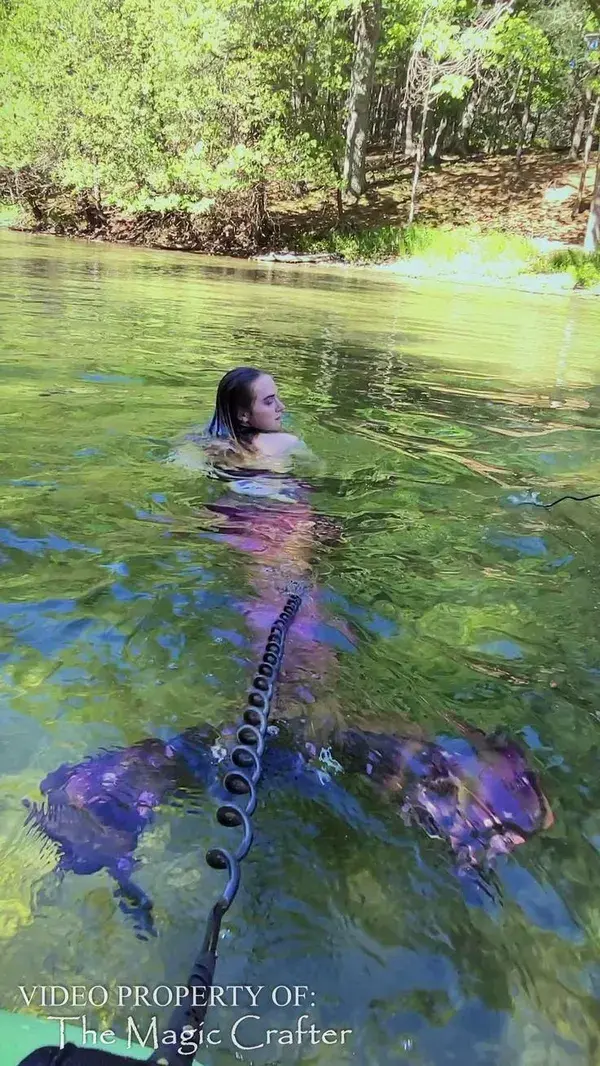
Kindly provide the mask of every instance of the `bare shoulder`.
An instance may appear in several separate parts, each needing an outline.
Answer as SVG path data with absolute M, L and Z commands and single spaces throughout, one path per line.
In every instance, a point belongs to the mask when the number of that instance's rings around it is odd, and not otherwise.
M 263 455 L 274 457 L 282 457 L 305 447 L 302 441 L 296 436 L 292 434 L 283 432 L 277 433 L 260 433 L 255 440 L 255 444 Z

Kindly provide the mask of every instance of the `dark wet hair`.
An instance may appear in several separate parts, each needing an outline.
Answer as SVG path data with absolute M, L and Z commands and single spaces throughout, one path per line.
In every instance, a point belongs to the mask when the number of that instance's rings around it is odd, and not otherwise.
M 253 367 L 238 367 L 226 373 L 219 383 L 217 391 L 215 411 L 207 430 L 209 437 L 228 438 L 242 444 L 250 444 L 257 431 L 240 421 L 240 413 L 250 412 L 254 398 L 252 388 L 253 384 L 263 372 Z

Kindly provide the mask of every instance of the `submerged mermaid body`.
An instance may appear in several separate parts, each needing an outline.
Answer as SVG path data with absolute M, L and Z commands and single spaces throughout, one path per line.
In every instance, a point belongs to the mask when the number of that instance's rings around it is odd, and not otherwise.
M 267 744 L 263 773 L 268 781 L 277 776 L 283 785 L 313 796 L 316 783 L 323 799 L 344 787 L 356 773 L 369 779 L 380 793 L 396 803 L 405 821 L 448 843 L 459 870 L 483 870 L 500 854 L 507 854 L 553 822 L 552 811 L 519 745 L 503 736 L 465 729 L 461 738 L 441 737 L 431 741 L 348 728 L 332 737 L 332 746 L 319 752 L 304 738 L 301 723 L 294 721 Z M 91 874 L 105 868 L 116 882 L 121 908 L 133 916 L 138 933 L 153 934 L 152 902 L 130 878 L 137 863 L 134 854 L 141 834 L 152 822 L 156 809 L 180 788 L 210 789 L 216 784 L 224 751 L 222 743 L 231 729 L 220 734 L 211 725 L 188 730 L 166 742 L 150 738 L 121 751 L 105 752 L 72 766 L 63 765 L 46 777 L 40 787 L 47 800 L 41 804 L 29 803 L 28 823 L 39 833 L 58 844 L 60 851 L 58 871 Z
M 552 814 L 521 749 L 511 741 L 466 729 L 458 740 L 442 736 L 433 741 L 346 728 L 334 732 L 331 745 L 318 754 L 299 719 L 267 746 L 263 772 L 268 779 L 277 773 L 285 785 L 313 794 L 316 781 L 324 797 L 334 798 L 355 773 L 366 778 L 398 806 L 403 817 L 448 843 L 460 868 L 478 868 L 526 841 L 530 835 L 552 824 Z M 60 847 L 59 871 L 87 874 L 106 869 L 115 880 L 123 909 L 132 912 L 138 931 L 153 933 L 151 901 L 131 879 L 136 864 L 135 851 L 141 834 L 152 821 L 156 809 L 180 788 L 209 789 L 217 782 L 222 752 L 218 730 L 208 726 L 189 730 L 166 741 L 147 739 L 118 752 L 105 752 L 76 765 L 62 766 L 44 779 L 41 786 L 45 802 L 29 804 L 28 823 Z M 258 634 L 267 631 L 279 609 L 283 584 L 310 574 L 310 557 L 319 520 L 310 506 L 306 484 L 264 470 L 249 479 L 238 470 L 229 480 L 230 494 L 208 508 L 222 523 L 217 535 L 252 557 L 252 580 L 258 598 L 241 607 Z M 331 665 L 330 650 L 317 638 L 321 620 L 316 597 L 306 596 L 302 612 L 290 634 L 285 663 L 294 662 L 294 643 L 306 649 L 311 667 L 326 672 Z M 231 429 L 231 410 L 225 407 L 215 422 L 219 439 Z M 270 415 L 259 409 L 258 422 L 268 426 Z M 333 770 L 335 780 L 328 779 L 326 769 Z
M 170 461 L 191 472 L 202 473 L 223 484 L 224 492 L 218 499 L 205 505 L 204 512 L 211 525 L 198 534 L 203 538 L 223 543 L 247 557 L 246 575 L 254 594 L 243 600 L 236 598 L 234 606 L 246 620 L 252 633 L 256 651 L 260 647 L 287 587 L 292 580 L 310 586 L 315 552 L 323 545 L 340 539 L 339 525 L 316 511 L 310 502 L 314 487 L 302 475 L 310 454 L 296 438 L 290 438 L 294 445 L 282 446 L 278 455 L 267 455 L 242 446 L 224 431 L 213 437 L 207 431 L 189 434 L 171 455 Z M 290 633 L 285 671 L 296 675 L 331 676 L 335 666 L 331 648 L 322 638 L 327 632 L 338 645 L 353 648 L 351 635 L 344 622 L 338 621 L 332 628 L 322 611 L 319 590 L 313 587 L 304 598 L 302 614 Z M 296 468 L 298 453 L 303 453 L 300 476 Z M 260 437 L 290 437 L 275 432 Z

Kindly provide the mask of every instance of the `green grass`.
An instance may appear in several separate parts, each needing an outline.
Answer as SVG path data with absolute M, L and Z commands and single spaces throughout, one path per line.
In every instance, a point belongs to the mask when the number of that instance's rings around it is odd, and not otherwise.
M 298 250 L 305 252 L 327 252 L 338 255 L 350 263 L 373 263 L 391 259 L 407 260 L 417 258 L 423 262 L 427 272 L 439 265 L 443 272 L 447 269 L 458 274 L 471 275 L 474 271 L 493 276 L 510 278 L 518 275 L 570 273 L 574 278 L 577 288 L 587 288 L 600 284 L 600 252 L 586 253 L 577 249 L 563 249 L 541 255 L 532 242 L 522 236 L 493 230 L 485 233 L 476 227 L 427 226 L 415 224 L 405 227 L 386 225 L 354 232 L 336 228 L 323 235 L 306 234 L 300 240 Z
M 349 262 L 369 261 L 377 261 L 403 254 L 404 240 L 404 232 L 398 227 L 387 225 L 355 232 L 335 228 L 323 235 L 317 236 L 310 233 L 300 235 L 296 243 L 298 251 L 304 253 L 317 253 L 324 252 L 334 255 L 338 255 Z
M 533 273 L 569 273 L 573 275 L 579 288 L 586 288 L 600 283 L 600 250 L 590 254 L 578 249 L 564 249 L 539 257 L 532 266 Z
M 473 227 L 430 227 L 418 224 L 405 227 L 386 225 L 355 232 L 334 229 L 323 235 L 304 234 L 299 241 L 297 250 L 303 252 L 326 252 L 340 256 L 349 262 L 376 262 L 392 258 L 409 258 L 417 256 L 433 261 L 438 260 L 449 262 L 461 255 L 472 255 L 482 262 L 490 264 L 500 259 L 508 259 L 527 264 L 535 258 L 535 250 L 531 243 L 522 237 L 497 231 L 483 233 Z
M 0 202 L 0 228 L 14 225 L 22 219 L 23 215 L 22 209 L 17 205 L 8 203 Z

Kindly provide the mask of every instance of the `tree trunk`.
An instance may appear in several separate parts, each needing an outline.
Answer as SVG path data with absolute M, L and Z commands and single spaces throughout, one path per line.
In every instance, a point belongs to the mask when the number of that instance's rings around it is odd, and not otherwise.
M 521 133 L 520 142 L 517 150 L 516 159 L 516 167 L 520 167 L 530 127 L 531 105 L 533 93 L 534 78 L 531 77 L 521 123 Z
M 425 157 L 426 147 L 425 141 L 427 129 L 427 124 L 429 113 L 429 108 L 431 89 L 433 82 L 433 65 L 430 69 L 428 84 L 424 96 L 422 118 L 414 170 L 409 215 L 409 225 L 413 223 L 416 215 L 417 205 L 417 192 L 422 168 Z
M 499 149 L 500 139 L 502 128 L 502 104 L 498 103 L 497 107 L 494 109 L 493 120 L 490 124 L 490 132 L 486 139 L 486 151 L 490 154 L 496 155 Z
M 404 125 L 404 110 L 402 107 L 398 114 L 397 120 L 394 129 L 392 141 L 392 157 L 391 161 L 393 166 L 395 162 L 399 142 L 402 136 Z
M 344 164 L 344 188 L 358 199 L 366 191 L 366 156 L 369 133 L 369 116 L 376 56 L 381 24 L 381 0 L 363 0 L 358 13 L 355 37 L 355 51 L 352 69 L 349 103 L 349 114 L 346 137 L 346 150 Z
M 413 109 L 408 105 L 406 114 L 405 133 L 405 144 L 404 153 L 406 157 L 413 156 L 415 153 L 415 147 L 413 135 Z
M 591 205 L 584 245 L 585 252 L 595 252 L 600 242 L 600 151 L 599 149 L 597 163 L 595 185 Z
M 506 120 L 503 124 L 498 139 L 498 147 L 501 151 L 503 143 L 507 138 L 515 105 L 524 73 L 524 68 L 521 66 L 518 73 L 509 102 L 506 108 Z
M 430 151 L 429 156 L 432 161 L 438 160 L 441 140 L 448 124 L 448 120 L 447 116 L 443 116 L 441 119 L 436 132 L 433 144 Z
M 397 82 L 390 85 L 386 96 L 384 120 L 384 125 L 383 129 L 385 142 L 389 145 L 396 121 L 397 105 L 398 89 Z
M 577 201 L 575 208 L 573 211 L 573 217 L 580 213 L 584 196 L 590 157 L 600 109 L 600 93 L 596 99 L 592 114 L 589 122 L 587 135 L 584 149 L 582 171 L 579 185 Z
M 578 158 L 585 127 L 585 123 L 588 107 L 591 100 L 591 89 L 587 88 L 582 100 L 573 133 L 570 153 L 569 158 L 574 161 Z
M 586 165 L 589 164 L 589 160 L 600 112 L 600 92 L 596 99 L 590 120 L 588 126 L 584 151 L 584 161 Z
M 377 100 L 374 108 L 372 121 L 371 124 L 371 132 L 376 142 L 379 142 L 381 135 L 381 127 L 382 105 L 384 94 L 384 87 L 382 84 L 377 95 Z
M 392 164 L 395 160 L 397 148 L 403 133 L 407 129 L 409 121 L 412 123 L 412 118 L 410 106 L 408 102 L 408 86 L 410 65 L 407 69 L 404 80 L 404 90 L 401 103 L 398 111 L 397 118 L 394 129 L 392 152 Z M 404 154 L 406 154 L 406 138 L 405 141 L 405 150 Z M 399 75 L 396 83 L 398 84 Z
M 475 119 L 477 100 L 476 94 L 472 92 L 466 104 L 461 120 L 457 148 L 458 154 L 464 157 L 469 154 L 469 137 Z
M 401 78 L 401 69 L 399 66 L 390 96 L 388 121 L 392 129 L 391 146 L 391 159 L 392 165 L 395 161 L 398 147 L 403 132 L 406 109 L 404 99 L 398 103 L 402 89 L 402 84 L 405 78 Z

